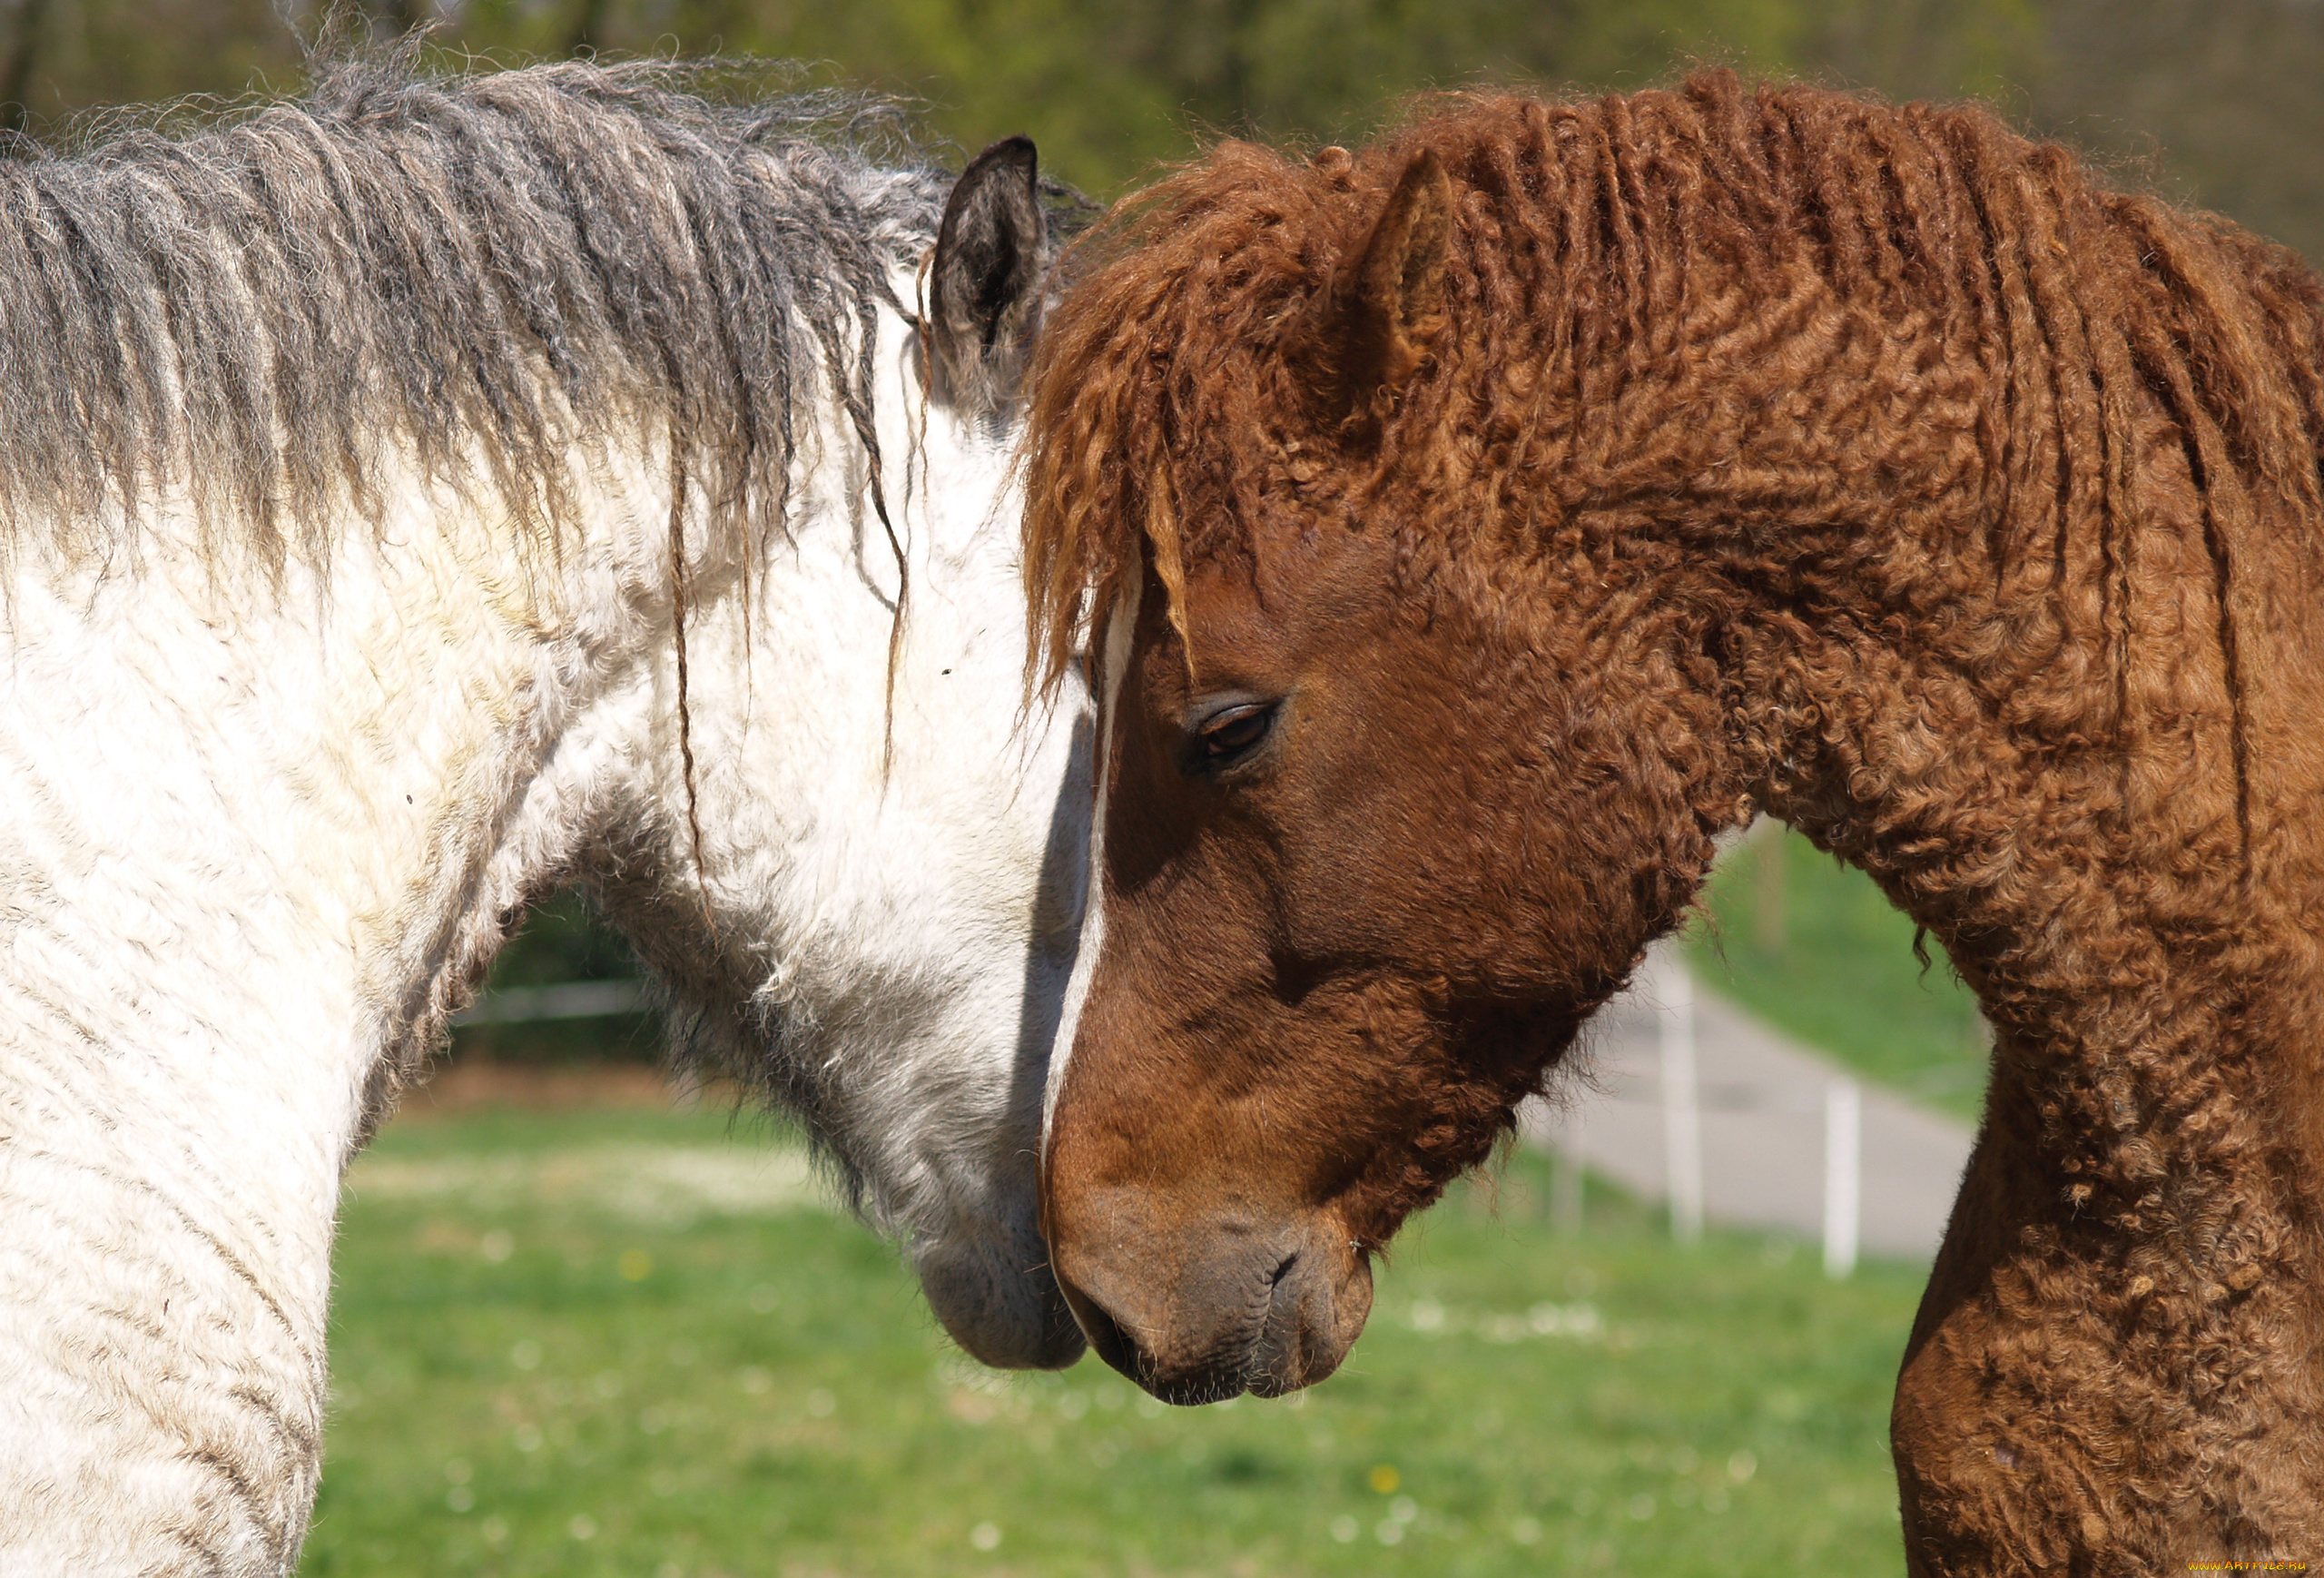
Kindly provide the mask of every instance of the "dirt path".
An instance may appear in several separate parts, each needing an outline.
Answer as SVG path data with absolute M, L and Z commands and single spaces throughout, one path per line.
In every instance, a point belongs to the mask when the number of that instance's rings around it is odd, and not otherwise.
M 1834 1081 L 1849 1079 L 1846 1070 L 1708 991 L 1692 992 L 1698 1117 L 1704 1214 L 1709 1221 L 1823 1234 L 1826 1212 L 1827 1104 Z M 1647 995 L 1652 985 L 1610 1004 L 1588 1031 L 1596 1086 L 1562 1112 L 1536 1102 L 1525 1114 L 1526 1139 L 1546 1149 L 1575 1143 L 1588 1167 L 1648 1199 L 1668 1199 L 1669 1160 L 1662 1062 L 1662 1013 Z M 1860 1238 L 1863 1253 L 1927 1258 L 1939 1242 L 1972 1142 L 1969 1126 L 1866 1083 L 1860 1087 Z M 1671 961 L 1662 956 L 1644 979 L 1668 981 Z

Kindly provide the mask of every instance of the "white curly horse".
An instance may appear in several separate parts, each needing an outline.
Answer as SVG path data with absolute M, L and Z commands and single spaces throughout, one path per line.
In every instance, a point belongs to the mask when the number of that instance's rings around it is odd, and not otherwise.
M 713 107 L 671 69 L 566 67 L 435 80 L 394 59 L 334 67 L 311 94 L 180 138 L 133 133 L 65 158 L 0 166 L 0 1573 L 282 1573 L 293 1566 L 318 1474 L 331 1234 L 341 1169 L 435 1042 L 527 900 L 563 880 L 587 883 L 668 983 L 693 1046 L 799 1113 L 872 1218 L 901 1237 L 940 1317 L 971 1353 L 1003 1365 L 1061 1364 L 1078 1351 L 1033 1228 L 1029 1160 L 1044 1057 L 1075 927 L 1087 774 L 1072 715 L 1014 727 L 1023 654 L 1007 482 L 1007 406 L 1035 318 L 1049 224 L 1022 140 L 988 150 L 957 185 L 908 154 L 875 161 L 858 104 Z

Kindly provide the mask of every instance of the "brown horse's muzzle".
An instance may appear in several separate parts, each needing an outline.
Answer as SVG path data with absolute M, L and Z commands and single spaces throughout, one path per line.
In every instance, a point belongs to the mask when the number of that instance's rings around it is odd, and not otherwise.
M 1363 1328 L 1373 1297 L 1369 1263 L 1325 1213 L 1292 1217 L 1238 1210 L 1164 1218 L 1157 1196 L 1135 1188 L 1115 1187 L 1051 1196 L 1048 1203 L 1052 1264 L 1064 1297 L 1093 1347 L 1109 1365 L 1165 1402 L 1189 1405 L 1225 1400 L 1248 1391 L 1272 1397 L 1314 1384 L 1334 1372 Z

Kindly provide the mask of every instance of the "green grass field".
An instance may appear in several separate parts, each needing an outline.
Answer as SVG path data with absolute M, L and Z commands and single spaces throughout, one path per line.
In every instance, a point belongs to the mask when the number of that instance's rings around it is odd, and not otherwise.
M 1382 1275 L 1371 1327 L 1339 1376 L 1295 1399 L 1165 1411 L 1089 1359 L 1063 1375 L 1002 1378 L 966 1363 L 938 1332 L 892 1254 L 856 1223 L 830 1215 L 790 1142 L 714 1114 L 501 1111 L 393 1123 L 351 1172 L 339 1255 L 328 1464 L 303 1573 L 653 1575 L 1525 1573 L 1766 1574 L 1895 1573 L 1901 1565 L 1884 1431 L 1890 1384 L 1921 1279 L 1918 1267 L 1872 1263 L 1836 1287 L 1790 1242 L 1718 1235 L 1695 1251 L 1673 1249 L 1646 1215 L 1595 1189 L 1586 1231 L 1566 1238 L 1548 1226 L 1541 1164 L 1519 1156 L 1495 1183 L 1462 1189 L 1408 1230 Z
M 1792 832 L 1767 838 L 1763 830 L 1719 862 L 1705 893 L 1705 912 L 1689 935 L 1689 957 L 1700 980 L 1801 1040 L 1829 1053 L 1868 1077 L 1965 1119 L 1977 1117 L 1986 1078 L 1988 1052 L 1974 1000 L 1960 983 L 1934 938 L 1925 942 L 1932 963 L 1925 968 L 1913 953 L 1914 925 L 1863 874 L 1842 866 Z M 1772 884 L 1766 867 L 1779 863 Z

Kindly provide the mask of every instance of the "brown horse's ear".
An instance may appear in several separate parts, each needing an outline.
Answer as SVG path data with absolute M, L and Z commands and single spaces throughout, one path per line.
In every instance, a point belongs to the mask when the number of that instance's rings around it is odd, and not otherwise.
M 1402 390 L 1423 364 L 1446 324 L 1446 268 L 1455 200 L 1451 182 L 1435 153 L 1424 149 L 1412 158 L 1364 243 L 1341 266 L 1328 292 L 1295 335 L 1289 352 L 1305 373 L 1327 425 L 1371 429 L 1393 411 Z

